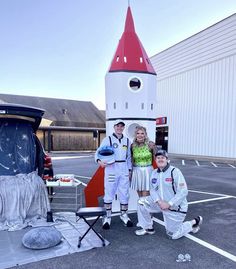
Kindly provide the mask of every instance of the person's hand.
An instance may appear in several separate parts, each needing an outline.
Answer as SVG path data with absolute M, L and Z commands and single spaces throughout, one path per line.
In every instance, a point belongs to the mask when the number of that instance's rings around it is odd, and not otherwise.
M 107 166 L 107 164 L 104 160 L 104 162 L 100 160 L 99 159 L 98 164 L 103 168 Z
M 166 210 L 170 208 L 170 204 L 167 202 L 163 200 L 159 200 L 158 203 L 158 204 L 162 210 Z

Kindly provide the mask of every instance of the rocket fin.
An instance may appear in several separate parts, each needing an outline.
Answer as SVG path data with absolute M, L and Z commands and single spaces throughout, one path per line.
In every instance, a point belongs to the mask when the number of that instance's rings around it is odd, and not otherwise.
M 96 171 L 94 175 L 92 177 L 84 191 L 85 195 L 85 199 L 86 207 L 98 207 L 98 199 L 99 197 L 104 195 L 104 168 L 99 167 Z

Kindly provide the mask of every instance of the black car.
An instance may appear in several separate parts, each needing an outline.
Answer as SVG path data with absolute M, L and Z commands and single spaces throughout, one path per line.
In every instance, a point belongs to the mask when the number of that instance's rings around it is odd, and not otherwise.
M 29 173 L 33 171 L 37 171 L 39 176 L 45 179 L 49 179 L 53 177 L 53 171 L 51 159 L 46 153 L 36 135 L 36 132 L 40 124 L 44 111 L 43 109 L 15 104 L 5 103 L 0 105 L 0 175 L 14 175 L 22 173 Z

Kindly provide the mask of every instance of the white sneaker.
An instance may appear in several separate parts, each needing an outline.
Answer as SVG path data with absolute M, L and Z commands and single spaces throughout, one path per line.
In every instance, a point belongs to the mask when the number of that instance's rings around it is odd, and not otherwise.
M 152 235 L 156 232 L 155 231 L 152 227 L 152 229 L 144 229 L 136 230 L 135 233 L 137 236 L 147 235 L 146 234 Z
M 120 219 L 121 219 L 125 226 L 130 227 L 134 226 L 133 225 L 132 221 L 130 219 L 127 214 L 128 213 L 125 213 L 120 215 Z
M 195 218 L 196 222 L 195 226 L 194 224 L 193 227 L 192 233 L 196 234 L 195 233 L 199 232 L 200 228 L 200 226 L 203 222 L 203 217 L 201 216 L 199 216 Z
M 106 230 L 110 229 L 111 219 L 111 217 L 107 217 L 107 216 L 103 218 L 103 224 L 102 228 Z

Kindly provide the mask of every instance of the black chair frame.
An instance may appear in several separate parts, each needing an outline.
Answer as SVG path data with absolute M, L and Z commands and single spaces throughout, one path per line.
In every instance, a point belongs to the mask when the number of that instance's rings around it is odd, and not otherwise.
M 94 226 L 101 216 L 105 216 L 106 215 L 106 211 L 105 208 L 99 207 L 89 207 L 85 208 L 81 208 L 76 212 L 76 216 L 79 217 L 76 221 L 78 221 L 81 219 L 83 219 L 88 226 L 89 226 L 85 233 L 81 236 L 79 238 L 78 244 L 78 248 L 80 248 L 81 244 L 82 239 L 83 240 L 90 230 L 94 230 L 93 231 L 98 237 L 102 241 L 102 245 L 105 246 L 105 239 L 93 228 Z M 96 219 L 91 223 L 85 218 L 88 217 L 96 217 Z

